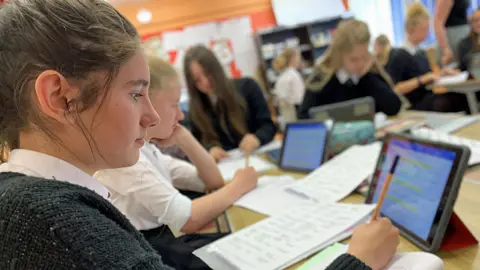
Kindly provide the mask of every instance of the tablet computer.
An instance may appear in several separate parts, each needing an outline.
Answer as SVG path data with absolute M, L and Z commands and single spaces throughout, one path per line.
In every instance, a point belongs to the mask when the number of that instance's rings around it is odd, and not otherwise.
M 281 169 L 294 171 L 309 172 L 314 170 L 320 166 L 328 155 L 328 144 L 333 123 L 331 120 L 317 122 L 319 121 L 306 121 L 291 123 L 287 124 L 280 154 L 280 158 L 278 164 Z
M 389 134 L 385 137 L 383 147 L 374 172 L 368 193 L 366 203 L 376 203 L 381 192 L 383 185 L 394 159 L 398 156 L 399 160 L 380 212 L 382 216 L 388 217 L 399 229 L 402 235 L 427 252 L 436 252 L 440 246 L 451 216 L 457 195 L 470 155 L 469 149 L 465 147 L 423 140 L 405 135 L 395 134 Z
M 373 97 L 363 97 L 365 98 L 354 99 L 342 102 L 320 106 L 311 108 L 309 111 L 310 118 L 319 121 L 324 121 L 330 119 L 336 122 L 347 122 L 368 120 L 373 122 L 375 117 L 375 105 Z

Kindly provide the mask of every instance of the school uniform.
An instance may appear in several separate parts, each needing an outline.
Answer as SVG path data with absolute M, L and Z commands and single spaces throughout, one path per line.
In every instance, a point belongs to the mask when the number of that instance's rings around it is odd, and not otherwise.
M 130 221 L 137 229 L 141 231 L 149 242 L 165 259 L 166 263 L 178 269 L 209 269 L 203 262 L 191 253 L 198 248 L 222 237 L 226 234 L 188 235 L 176 238 L 171 230 L 180 231 L 190 218 L 192 209 L 192 203 L 191 199 L 180 193 L 178 189 L 188 190 L 196 192 L 202 192 L 206 189 L 203 182 L 199 177 L 196 168 L 192 165 L 186 162 L 161 153 L 159 149 L 152 144 L 146 144 L 141 148 L 139 161 L 133 166 L 126 168 L 103 170 L 96 173 L 95 177 L 105 185 L 111 191 L 110 200 Z
M 54 157 L 34 151 L 16 149 L 10 153 L 8 161 L 0 165 L 0 269 L 57 269 L 61 270 L 76 269 L 172 269 L 164 264 L 159 255 L 125 217 L 107 200 L 109 190 L 98 181 L 78 168 L 69 163 Z
M 392 79 L 395 84 L 414 78 L 418 78 L 430 71 L 429 63 L 423 50 L 418 50 L 415 48 L 410 48 L 410 52 L 403 48 L 393 48 L 390 52 L 388 60 L 385 66 L 385 69 Z M 433 109 L 433 104 L 434 94 L 426 89 L 424 84 L 404 95 L 407 98 L 411 105 L 410 109 L 415 110 L 429 111 Z
M 382 112 L 388 115 L 395 115 L 400 111 L 402 104 L 401 100 L 393 91 L 387 82 L 378 74 L 371 72 L 366 73 L 363 77 L 349 75 L 344 69 L 340 69 L 334 74 L 328 82 L 324 85 L 322 89 L 316 90 L 307 89 L 303 102 L 299 109 L 298 116 L 299 119 L 309 119 L 309 109 L 315 107 L 370 96 L 374 99 L 375 103 L 376 112 Z M 321 75 L 317 75 L 312 78 L 311 85 L 322 81 Z
M 431 111 L 444 112 L 448 112 L 469 111 L 467 101 L 465 95 L 457 93 L 433 94 L 432 95 L 425 104 L 431 107 Z M 431 71 L 430 64 L 426 55 L 425 51 L 418 46 L 413 45 L 407 41 L 403 46 L 403 50 L 404 49 L 411 55 L 412 55 L 420 71 L 426 73 Z
M 472 59 L 473 48 L 474 42 L 480 42 L 478 41 L 474 41 L 472 37 L 473 36 L 469 36 L 465 38 L 459 43 L 458 50 L 459 65 L 458 67 L 461 71 L 465 71 L 469 70 L 471 61 Z
M 299 71 L 292 67 L 287 67 L 281 74 L 278 78 L 275 84 L 274 90 L 273 92 L 278 100 L 279 104 L 278 104 L 280 112 L 286 122 L 292 122 L 296 120 L 297 109 L 298 109 L 302 102 L 305 94 L 305 84 L 302 76 Z
M 243 78 L 233 80 L 234 86 L 240 98 L 244 99 L 247 105 L 247 109 L 245 113 L 246 123 L 248 131 L 253 134 L 260 140 L 260 144 L 263 145 L 272 141 L 276 132 L 276 127 L 272 121 L 270 112 L 266 101 L 262 91 L 257 83 L 252 78 Z M 207 114 L 219 140 L 217 143 L 203 143 L 200 131 L 193 121 L 190 122 L 189 128 L 196 139 L 201 142 L 204 147 L 208 150 L 215 146 L 219 146 L 228 151 L 238 147 L 244 136 L 235 132 L 227 120 L 225 131 L 222 127 L 215 99 L 210 99 L 210 103 L 205 112 Z
M 449 14 L 445 23 L 447 39 L 450 49 L 451 49 L 455 59 L 458 61 L 459 52 L 458 50 L 461 40 L 468 36 L 471 28 L 468 22 L 468 17 L 467 12 L 470 5 L 471 0 L 454 0 Z M 441 61 L 441 50 L 440 47 L 437 51 L 437 59 Z

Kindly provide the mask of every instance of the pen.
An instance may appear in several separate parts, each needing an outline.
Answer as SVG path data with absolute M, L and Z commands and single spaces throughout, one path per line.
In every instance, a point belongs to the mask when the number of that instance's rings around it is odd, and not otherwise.
M 371 220 L 371 222 L 375 220 L 379 214 L 382 207 L 383 203 L 385 197 L 389 186 L 394 174 L 399 161 L 400 157 L 399 155 L 396 155 L 393 162 L 389 172 L 384 183 L 380 196 L 373 214 Z

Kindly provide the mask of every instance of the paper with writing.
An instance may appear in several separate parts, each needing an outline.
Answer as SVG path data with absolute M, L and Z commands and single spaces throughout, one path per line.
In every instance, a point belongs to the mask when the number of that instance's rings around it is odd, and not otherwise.
M 238 169 L 245 168 L 246 160 L 245 158 L 241 158 L 237 159 L 232 159 L 221 161 L 218 165 L 221 174 L 225 180 L 231 180 L 234 176 Z M 275 165 L 260 158 L 256 156 L 250 156 L 249 161 L 249 166 L 253 167 L 257 172 L 261 172 L 276 168 Z

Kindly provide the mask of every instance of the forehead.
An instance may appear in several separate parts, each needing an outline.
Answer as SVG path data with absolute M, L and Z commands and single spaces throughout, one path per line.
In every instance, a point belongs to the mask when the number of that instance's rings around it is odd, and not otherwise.
M 120 69 L 117 77 L 119 83 L 127 83 L 132 80 L 143 80 L 148 82 L 150 77 L 149 72 L 149 67 L 145 56 L 142 51 L 139 51 L 129 59 L 127 61 Z

